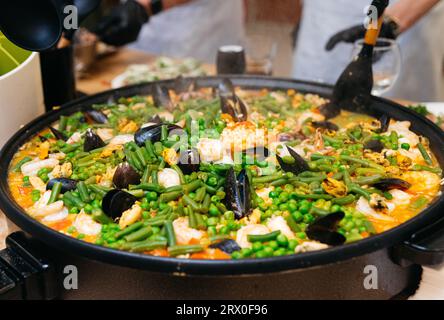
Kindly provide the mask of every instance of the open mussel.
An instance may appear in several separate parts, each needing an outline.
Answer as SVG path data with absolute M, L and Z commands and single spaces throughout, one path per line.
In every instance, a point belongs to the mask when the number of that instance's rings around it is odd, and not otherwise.
M 218 242 L 210 245 L 209 247 L 214 249 L 218 249 L 228 254 L 231 254 L 236 251 L 240 251 L 241 249 L 237 242 L 231 239 L 225 239 L 223 240 Z
M 88 129 L 85 134 L 84 144 L 83 148 L 85 152 L 88 152 L 95 149 L 101 148 L 101 147 L 105 146 L 105 142 L 91 129 Z
M 291 163 L 284 161 L 284 159 L 277 155 L 276 156 L 277 159 L 283 171 L 287 172 L 291 172 L 297 175 L 305 171 L 309 171 L 309 166 L 306 160 L 303 158 L 295 151 L 291 148 L 287 146 L 286 147 L 287 149 L 294 161 Z
M 178 165 L 184 174 L 192 174 L 190 173 L 199 171 L 200 163 L 200 156 L 198 150 L 193 148 L 194 149 L 190 149 L 183 151 L 180 152 L 179 160 Z
M 174 89 L 177 94 L 187 93 L 191 92 L 195 90 L 195 85 L 196 85 L 194 80 L 189 78 L 186 78 L 181 75 L 179 75 L 174 81 Z
M 128 188 L 129 185 L 136 185 L 140 183 L 141 177 L 138 172 L 127 163 L 122 163 L 117 167 L 113 177 L 113 182 L 116 187 L 120 189 L 124 189 Z
M 171 98 L 168 88 L 156 84 L 155 86 L 154 84 L 154 89 L 152 95 L 154 103 L 157 107 L 163 107 L 167 109 L 169 111 L 173 111 L 174 109 L 174 105 Z
M 85 112 L 85 116 L 90 122 L 94 122 L 100 124 L 104 124 L 108 122 L 108 117 L 102 112 L 98 110 L 89 110 Z
M 123 212 L 131 208 L 134 203 L 136 202 L 137 198 L 130 194 L 124 191 L 118 189 L 114 189 L 108 192 L 107 192 L 102 201 L 102 208 L 105 214 L 109 217 L 113 219 L 119 218 Z
M 228 209 L 234 212 L 236 219 L 240 219 L 246 216 L 250 213 L 251 209 L 251 192 L 249 179 L 246 173 L 245 169 L 241 171 L 237 178 L 233 166 L 227 171 L 226 182 L 226 196 L 225 201 Z
M 387 178 L 381 180 L 374 184 L 372 185 L 378 189 L 383 191 L 387 191 L 395 189 L 403 190 L 407 190 L 411 187 L 410 183 L 401 179 L 395 178 Z
M 311 224 L 307 227 L 306 232 L 309 239 L 321 242 L 328 245 L 335 246 L 343 244 L 346 240 L 345 236 L 337 232 L 338 225 L 345 215 L 343 212 L 336 212 L 317 219 Z
M 367 141 L 364 145 L 364 149 L 366 149 L 371 150 L 371 151 L 380 153 L 385 147 L 383 143 L 379 140 L 375 139 L 374 139 Z
M 339 106 L 336 104 L 332 102 L 329 102 L 319 107 L 319 110 L 322 115 L 327 119 L 331 119 L 336 117 L 340 114 L 341 110 Z
M 386 114 L 383 114 L 379 119 L 380 124 L 380 128 L 378 129 L 378 133 L 382 133 L 387 132 L 388 128 L 389 127 L 391 118 Z
M 67 141 L 68 139 L 68 138 L 65 134 L 58 130 L 50 126 L 49 128 L 50 130 L 57 140 Z
M 78 181 L 72 179 L 66 178 L 54 178 L 50 180 L 49 180 L 46 186 L 46 190 L 51 190 L 53 186 L 56 182 L 60 182 L 61 184 L 61 193 L 63 193 L 74 190 L 76 188 Z
M 335 124 L 329 121 L 313 121 L 312 124 L 314 128 L 320 128 L 329 130 L 334 131 L 338 131 L 339 129 L 339 127 Z
M 223 113 L 229 114 L 232 117 L 234 121 L 239 122 L 246 121 L 248 116 L 248 112 L 247 108 L 245 104 L 235 93 L 234 87 L 232 83 L 229 79 L 224 79 L 219 86 L 219 94 L 222 114 Z
M 134 136 L 135 143 L 139 146 L 143 146 L 148 139 L 153 143 L 161 140 L 162 125 L 166 125 L 168 133 L 175 132 L 173 133 L 179 135 L 183 134 L 183 129 L 179 126 L 173 124 L 164 124 L 160 123 L 142 128 L 137 131 Z

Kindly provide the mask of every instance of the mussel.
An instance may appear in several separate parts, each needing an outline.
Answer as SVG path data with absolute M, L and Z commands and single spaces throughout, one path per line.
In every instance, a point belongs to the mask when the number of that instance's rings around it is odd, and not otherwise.
M 240 219 L 246 216 L 250 213 L 251 209 L 251 192 L 249 179 L 244 168 L 237 177 L 232 166 L 227 172 L 226 180 L 226 184 L 225 188 L 226 192 L 225 202 L 228 209 L 234 212 L 236 219 Z
M 313 121 L 312 124 L 314 128 L 321 128 L 333 131 L 338 131 L 339 129 L 339 127 L 335 124 L 329 121 Z
M 247 108 L 245 104 L 235 93 L 234 87 L 232 83 L 229 79 L 224 79 L 219 85 L 219 93 L 221 108 L 222 113 L 230 114 L 234 121 L 239 122 L 246 121 L 248 116 L 248 112 Z
M 311 224 L 307 227 L 306 232 L 309 239 L 321 242 L 328 245 L 335 246 L 343 244 L 346 240 L 345 236 L 337 232 L 338 225 L 340 221 L 344 218 L 345 214 L 342 212 L 336 212 L 317 219 Z
M 261 146 L 259 147 L 255 147 L 244 150 L 242 152 L 243 155 L 248 156 L 257 160 L 258 161 L 262 161 L 269 156 L 270 152 L 269 152 L 268 148 L 264 147 L 265 146 Z
M 384 148 L 385 147 L 383 143 L 379 140 L 374 139 L 367 141 L 364 145 L 364 149 L 366 149 L 371 150 L 371 151 L 380 153 Z
M 174 81 L 174 86 L 175 92 L 179 94 L 191 92 L 195 90 L 195 85 L 196 85 L 194 80 L 189 78 L 186 78 L 181 75 L 179 75 Z
M 94 122 L 100 124 L 104 124 L 108 122 L 108 117 L 102 112 L 98 110 L 89 110 L 85 112 L 85 117 L 86 115 L 87 120 L 90 120 L 90 122 Z
M 127 189 L 130 184 L 132 185 L 136 185 L 140 183 L 141 177 L 138 172 L 127 163 L 126 162 L 119 165 L 118 166 L 114 174 L 113 178 L 113 182 L 116 187 L 120 189 Z
M 118 189 L 114 189 L 108 192 L 107 192 L 102 201 L 102 209 L 106 215 L 113 219 L 119 218 L 123 212 L 131 208 L 134 203 L 136 202 L 137 198 L 130 194 L 124 191 Z
M 184 174 L 191 174 L 192 172 L 196 172 L 199 170 L 200 164 L 200 157 L 199 153 L 197 149 L 193 148 L 194 149 L 190 149 L 183 151 L 180 152 L 178 165 Z
M 89 152 L 90 151 L 105 146 L 104 142 L 93 130 L 89 128 L 85 133 L 84 146 L 83 148 L 85 152 Z
M 319 107 L 319 110 L 322 115 L 327 119 L 329 119 L 337 117 L 340 113 L 341 110 L 339 106 L 336 104 L 332 102 L 329 102 Z
M 387 191 L 395 189 L 403 190 L 407 190 L 411 187 L 410 183 L 404 180 L 396 178 L 387 178 L 381 180 L 374 184 L 372 185 L 375 187 L 383 191 Z
M 50 130 L 57 140 L 67 141 L 68 139 L 68 138 L 65 134 L 58 130 L 50 126 L 49 128 Z
M 209 247 L 215 249 L 219 249 L 224 252 L 228 254 L 231 254 L 236 251 L 240 251 L 242 249 L 241 248 L 237 243 L 237 242 L 231 239 L 225 239 L 221 241 L 210 245 Z
M 74 190 L 76 188 L 78 181 L 72 179 L 66 178 L 54 178 L 50 180 L 49 180 L 46 186 L 46 190 L 51 190 L 53 186 L 56 182 L 60 182 L 61 184 L 61 193 L 63 193 Z
M 139 146 L 143 146 L 147 140 L 149 140 L 154 143 L 160 140 L 161 137 L 162 125 L 165 125 L 161 123 L 142 128 L 137 131 L 134 136 L 135 143 Z M 183 129 L 179 126 L 172 124 L 166 124 L 168 133 L 174 132 L 175 134 L 180 135 L 184 133 Z
M 297 175 L 305 171 L 309 170 L 309 166 L 306 160 L 303 158 L 295 151 L 291 148 L 287 146 L 286 146 L 288 151 L 293 159 L 294 159 L 294 163 L 288 163 L 283 160 L 280 156 L 276 155 L 276 157 L 283 171 L 287 172 L 291 172 Z
M 390 122 L 391 118 L 386 114 L 383 114 L 379 119 L 380 124 L 380 128 L 378 129 L 378 133 L 382 133 L 387 132 Z
M 157 107 L 163 107 L 170 111 L 174 110 L 174 105 L 171 99 L 171 97 L 168 88 L 167 88 L 158 84 L 154 85 L 154 90 L 152 94 L 153 99 L 154 103 Z

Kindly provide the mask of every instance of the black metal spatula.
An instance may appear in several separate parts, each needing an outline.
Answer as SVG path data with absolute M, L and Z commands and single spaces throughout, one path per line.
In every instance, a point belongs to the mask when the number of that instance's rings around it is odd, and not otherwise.
M 373 83 L 373 74 L 372 67 L 373 49 L 376 44 L 382 23 L 382 17 L 385 10 L 389 3 L 389 0 L 374 0 L 371 5 L 377 9 L 378 21 L 378 28 L 369 28 L 366 33 L 363 47 L 357 58 L 348 65 L 336 82 L 333 92 L 331 102 L 322 108 L 322 113 L 328 118 L 336 117 L 342 109 L 358 112 L 364 112 L 366 103 L 371 94 Z

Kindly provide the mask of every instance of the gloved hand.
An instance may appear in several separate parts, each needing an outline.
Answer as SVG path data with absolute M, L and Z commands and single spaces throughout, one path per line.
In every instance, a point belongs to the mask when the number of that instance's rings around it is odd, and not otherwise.
M 330 38 L 325 47 L 326 51 L 331 51 L 338 43 L 342 42 L 349 43 L 353 43 L 360 39 L 364 38 L 366 31 L 364 25 L 357 25 L 344 30 L 337 33 Z M 383 22 L 381 30 L 379 37 L 383 38 L 396 39 L 398 35 L 398 26 L 393 20 Z
M 144 7 L 135 0 L 129 0 L 124 3 L 112 9 L 110 15 L 102 19 L 99 23 L 97 27 L 93 32 L 99 36 L 100 40 L 110 45 L 121 46 L 136 41 L 142 27 L 150 19 Z

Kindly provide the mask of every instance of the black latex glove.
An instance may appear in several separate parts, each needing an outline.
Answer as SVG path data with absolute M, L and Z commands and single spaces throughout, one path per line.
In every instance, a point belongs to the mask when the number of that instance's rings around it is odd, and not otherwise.
M 342 42 L 349 43 L 353 43 L 360 39 L 364 38 L 366 31 L 364 25 L 358 25 L 344 30 L 337 33 L 330 38 L 325 47 L 326 51 L 331 51 L 338 43 Z M 383 22 L 381 30 L 379 37 L 383 38 L 396 39 L 397 36 L 396 27 L 393 23 Z
M 132 0 L 128 0 L 123 4 L 113 8 L 109 16 L 102 19 L 94 31 L 102 41 L 110 45 L 118 46 L 122 46 L 137 40 L 139 34 L 142 27 L 149 19 L 149 17 L 144 7 L 136 1 Z

